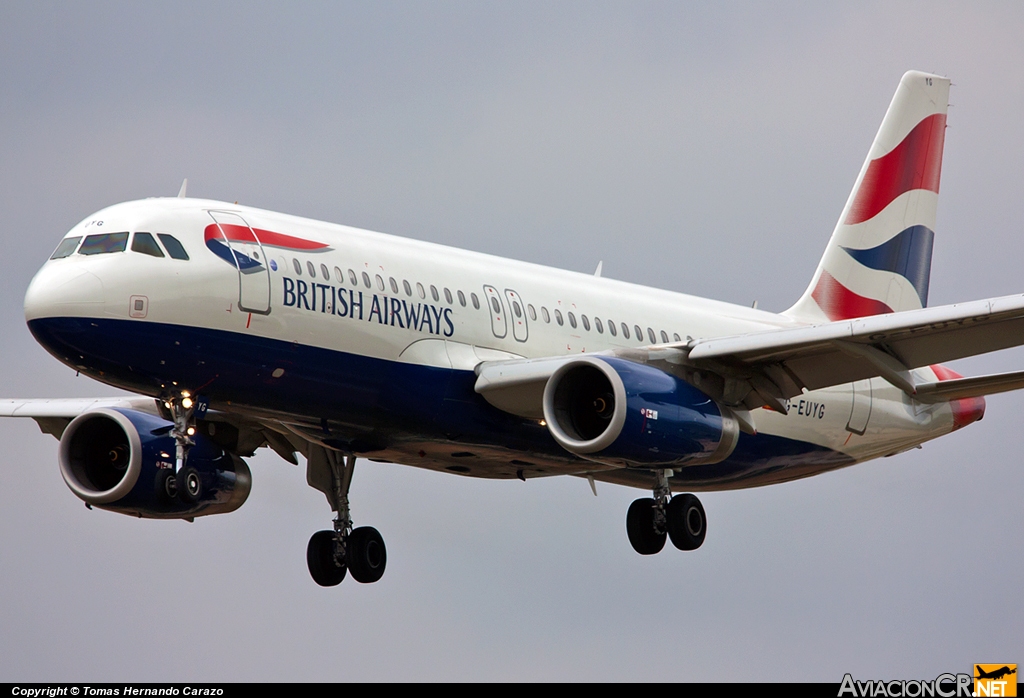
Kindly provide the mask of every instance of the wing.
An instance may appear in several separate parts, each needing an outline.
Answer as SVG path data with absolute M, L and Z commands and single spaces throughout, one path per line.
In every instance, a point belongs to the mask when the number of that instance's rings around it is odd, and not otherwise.
M 108 397 L 104 398 L 21 399 L 0 399 L 0 417 L 21 417 L 34 419 L 43 433 L 50 434 L 59 439 L 67 426 L 74 418 L 87 411 L 104 407 L 109 408 L 120 407 L 160 415 L 156 400 L 145 397 Z
M 916 383 L 912 369 L 1024 344 L 1024 294 L 1005 297 L 813 325 L 680 343 L 601 352 L 656 366 L 688 381 L 722 404 L 739 409 L 767 407 L 786 413 L 786 400 L 803 392 L 880 376 L 912 396 L 931 402 L 1024 388 L 1024 372 L 929 383 Z M 543 391 L 549 376 L 573 356 L 483 363 L 477 369 L 476 391 L 500 409 L 529 418 L 541 418 Z
M 169 419 L 168 415 L 157 399 L 141 396 L 122 397 L 47 399 L 0 399 L 0 417 L 15 417 L 30 418 L 36 421 L 42 432 L 60 439 L 69 423 L 83 413 L 100 408 L 121 408 L 135 410 Z M 233 430 L 228 450 L 242 456 L 251 456 L 259 447 L 268 446 L 288 462 L 297 464 L 296 452 L 305 453 L 308 437 L 283 421 L 211 410 L 206 413 L 205 421 L 229 425 Z

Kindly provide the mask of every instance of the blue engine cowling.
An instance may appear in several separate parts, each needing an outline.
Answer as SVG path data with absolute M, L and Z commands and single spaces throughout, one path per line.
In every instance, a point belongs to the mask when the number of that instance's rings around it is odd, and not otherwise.
M 195 445 L 189 450 L 188 465 L 198 469 L 203 485 L 199 501 L 192 503 L 168 495 L 160 477 L 169 469 L 173 472 L 175 460 L 175 440 L 170 434 L 172 423 L 159 417 L 135 410 L 115 408 L 100 408 L 82 414 L 72 421 L 61 436 L 59 454 L 61 474 L 71 490 L 88 504 L 116 512 L 147 518 L 184 518 L 230 512 L 241 506 L 249 494 L 251 482 L 250 470 L 242 459 L 226 452 L 201 435 L 194 435 Z
M 739 437 L 739 423 L 730 413 L 692 385 L 656 368 L 619 358 L 587 356 L 562 364 L 550 377 L 544 390 L 543 409 L 548 429 L 558 443 L 571 452 L 591 460 L 616 465 L 647 467 L 665 467 L 717 463 L 727 458 L 733 452 Z

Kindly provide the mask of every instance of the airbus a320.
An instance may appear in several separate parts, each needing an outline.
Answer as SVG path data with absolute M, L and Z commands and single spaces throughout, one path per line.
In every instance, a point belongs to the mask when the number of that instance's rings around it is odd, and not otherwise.
M 308 569 L 318 585 L 335 586 L 348 574 L 361 583 L 377 582 L 386 569 L 386 545 L 376 528 L 354 525 L 348 497 L 358 457 L 476 477 L 518 479 L 568 475 L 648 490 L 627 509 L 626 534 L 641 555 L 701 547 L 708 527 L 705 512 L 694 492 L 754 487 L 803 478 L 906 450 L 983 418 L 986 394 L 1024 387 L 1024 372 L 963 378 L 942 362 L 1024 344 L 1024 295 L 927 308 L 949 86 L 945 77 L 910 71 L 902 78 L 810 284 L 791 308 L 777 314 L 603 278 L 565 271 L 222 202 L 178 196 L 117 204 L 89 216 L 66 234 L 32 281 L 23 303 L 29 330 L 44 348 L 69 368 L 138 397 L 0 401 L 0 415 L 31 418 L 59 440 L 59 468 L 70 490 L 91 507 L 148 518 L 183 519 L 234 511 L 246 501 L 252 479 L 244 459 L 265 446 L 294 464 L 305 458 L 307 483 L 324 494 L 335 515 L 332 528 L 314 533 L 307 546 Z

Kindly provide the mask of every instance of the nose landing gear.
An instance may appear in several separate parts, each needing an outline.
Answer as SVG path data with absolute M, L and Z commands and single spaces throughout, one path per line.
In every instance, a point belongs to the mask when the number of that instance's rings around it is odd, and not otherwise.
M 199 471 L 187 464 L 189 449 L 196 444 L 191 437 L 196 433 L 195 422 L 196 412 L 205 413 L 207 403 L 205 398 L 193 397 L 189 391 L 182 391 L 178 394 L 165 397 L 163 403 L 174 425 L 169 434 L 175 439 L 175 465 L 173 470 L 161 470 L 157 476 L 155 486 L 158 497 L 165 501 L 173 500 L 176 496 L 181 500 L 189 504 L 198 502 L 203 495 L 203 483 Z
M 654 489 L 654 497 L 635 500 L 628 509 L 626 520 L 627 537 L 635 551 L 642 555 L 652 555 L 662 551 L 667 537 L 679 550 L 694 550 L 702 546 L 706 533 L 706 518 L 704 510 L 698 498 L 691 494 L 682 494 L 673 498 L 667 481 L 672 471 L 658 471 L 658 482 Z

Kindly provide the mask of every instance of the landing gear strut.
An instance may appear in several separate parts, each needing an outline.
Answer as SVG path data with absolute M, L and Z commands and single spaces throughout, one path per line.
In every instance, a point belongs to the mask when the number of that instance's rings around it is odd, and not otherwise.
M 175 466 L 173 472 L 165 471 L 158 473 L 156 484 L 157 496 L 166 501 L 170 501 L 176 496 L 186 503 L 197 503 L 203 494 L 203 483 L 199 471 L 187 464 L 189 449 L 196 444 L 191 437 L 195 434 L 195 413 L 200 404 L 199 399 L 193 398 L 188 391 L 183 391 L 179 394 L 164 398 L 164 404 L 169 412 L 174 425 L 169 434 L 175 439 Z
M 343 457 L 338 451 L 311 445 L 309 460 L 309 483 L 325 492 L 336 514 L 333 531 L 318 531 L 311 538 L 307 547 L 307 564 L 313 580 L 321 586 L 335 586 L 343 580 L 347 572 L 351 572 L 352 578 L 361 583 L 373 583 L 382 578 L 386 565 L 386 548 L 382 537 L 376 529 L 371 527 L 352 528 L 348 496 L 356 460 L 354 456 Z M 320 487 L 327 482 L 318 482 L 325 466 L 330 471 L 330 487 Z
M 658 480 L 653 490 L 654 497 L 635 500 L 628 509 L 626 520 L 627 535 L 634 550 L 641 555 L 651 555 L 662 551 L 667 537 L 679 550 L 694 550 L 700 547 L 706 535 L 706 518 L 704 510 L 698 498 L 690 493 L 672 497 L 668 481 L 673 471 L 662 470 L 657 472 Z

